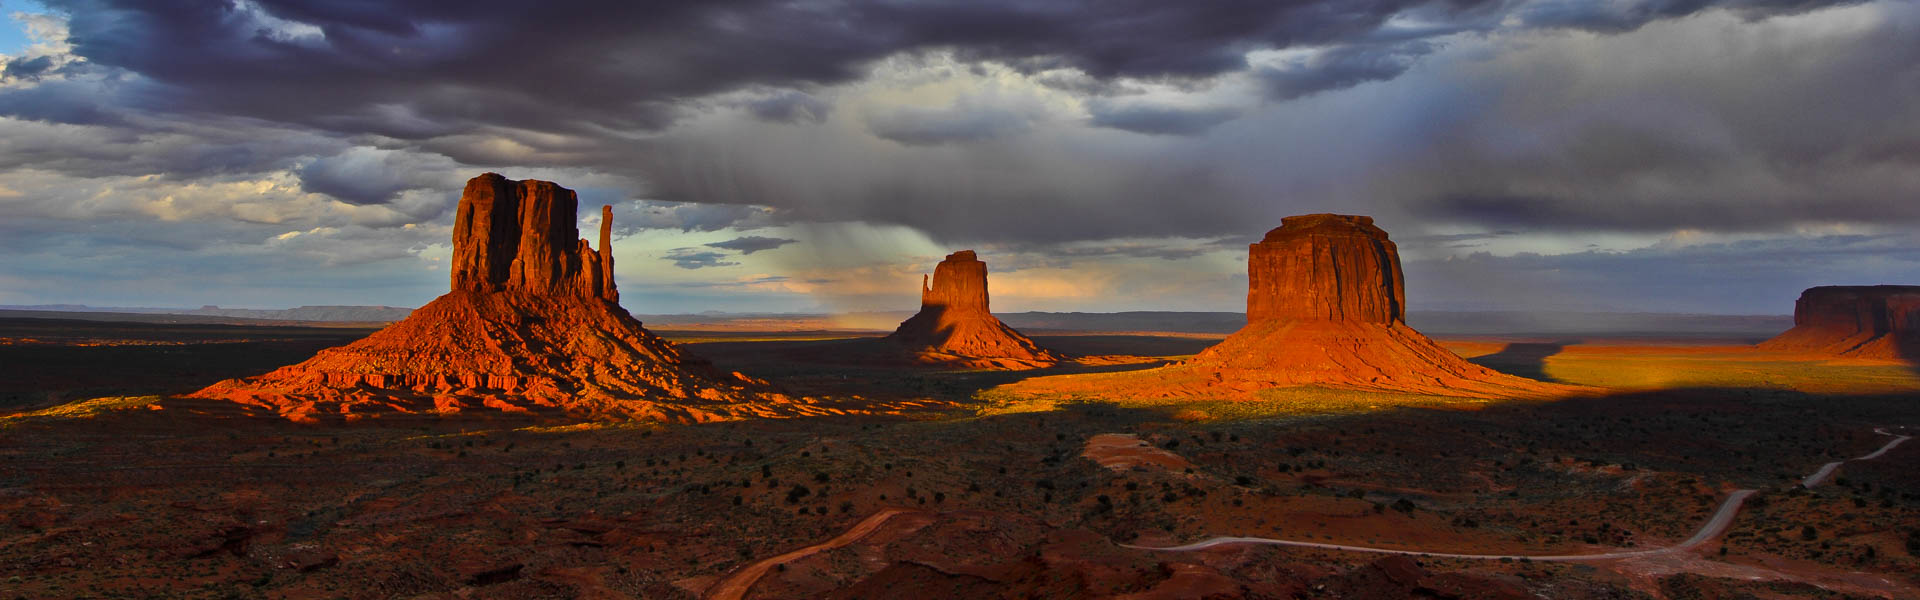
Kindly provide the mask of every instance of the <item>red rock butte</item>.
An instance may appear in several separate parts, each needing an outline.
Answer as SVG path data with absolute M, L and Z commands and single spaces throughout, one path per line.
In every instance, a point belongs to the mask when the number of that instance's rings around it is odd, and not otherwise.
M 1061 360 L 1061 356 L 1040 347 L 1029 338 L 1004 324 L 990 313 L 987 283 L 987 267 L 971 249 L 950 254 L 938 264 L 930 278 L 923 278 L 921 309 L 897 328 L 886 340 L 910 348 L 923 363 L 957 363 L 969 366 L 996 368 L 1034 368 L 1048 366 Z
M 294 420 L 310 421 L 333 417 L 355 418 L 383 413 L 444 413 L 480 410 L 685 421 L 712 420 L 767 412 L 746 402 L 790 403 L 791 399 L 764 391 L 764 384 L 737 374 L 724 374 L 647 330 L 617 303 L 611 248 L 611 207 L 602 208 L 599 251 L 580 238 L 576 223 L 577 197 L 573 191 L 547 181 L 514 181 L 490 172 L 468 181 L 460 200 L 454 229 L 451 291 L 419 309 L 405 319 L 351 344 L 321 351 L 312 359 L 259 376 L 224 381 L 189 395 L 196 398 L 221 399 L 267 409 Z
M 1871 359 L 1895 359 L 1920 361 L 1920 286 L 1879 285 L 1875 286 L 1824 286 L 1806 289 L 1796 301 L 1793 328 L 1758 345 L 1763 349 Z
M 1207 370 L 1225 384 L 1242 389 L 1310 385 L 1354 389 L 1468 397 L 1525 397 L 1547 395 L 1560 391 L 1558 386 L 1497 372 L 1463 360 L 1405 324 L 1404 282 L 1397 248 L 1386 233 L 1367 216 L 1316 214 L 1286 218 L 1249 249 L 1248 324 L 1219 344 L 1201 352 L 1187 366 Z
M 1010 390 L 1044 393 L 1113 393 L 1152 397 L 1243 396 L 1272 388 L 1310 386 L 1367 391 L 1475 398 L 1526 398 L 1564 395 L 1581 389 L 1504 374 L 1466 361 L 1406 325 L 1402 270 L 1395 245 L 1370 217 L 1326 214 L 1285 217 L 1280 226 L 1249 247 L 1248 322 L 1242 329 L 1187 361 L 1159 369 L 1080 378 L 1043 378 L 1012 385 Z

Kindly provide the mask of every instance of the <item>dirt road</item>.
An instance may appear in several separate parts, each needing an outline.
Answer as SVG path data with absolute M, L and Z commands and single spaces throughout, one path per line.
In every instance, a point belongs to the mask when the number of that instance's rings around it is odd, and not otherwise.
M 846 546 L 872 533 L 892 517 L 913 511 L 902 508 L 885 508 L 867 517 L 836 537 L 823 542 L 798 549 L 749 564 L 720 581 L 707 590 L 704 596 L 710 600 L 738 600 L 744 597 L 754 584 L 769 570 L 777 566 L 824 551 Z
M 1121 545 L 1133 549 L 1176 552 L 1201 550 L 1224 545 L 1257 544 L 1312 548 L 1343 551 L 1486 560 L 1523 560 L 1559 562 L 1594 561 L 1640 557 L 1675 552 L 1694 548 L 1723 534 L 1747 499 L 1758 490 L 1744 489 L 1732 492 L 1713 514 L 1691 538 L 1674 545 L 1652 549 L 1568 555 L 1522 555 L 1441 553 L 1254 537 L 1216 537 L 1190 544 L 1166 547 Z M 1802 486 L 1813 487 L 1819 485 L 1836 469 L 1848 460 L 1825 464 L 1814 474 L 1803 481 Z M 1874 460 L 1912 437 L 1900 435 L 1870 454 L 1849 460 Z M 1876 434 L 1895 435 L 1883 429 L 1875 429 Z

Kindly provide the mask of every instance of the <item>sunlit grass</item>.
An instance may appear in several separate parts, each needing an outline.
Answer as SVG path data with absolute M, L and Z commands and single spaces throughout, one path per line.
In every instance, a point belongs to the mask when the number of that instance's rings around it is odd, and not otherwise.
M 1545 374 L 1558 381 L 1624 390 L 1643 390 L 1685 388 L 1730 388 L 1788 390 L 1810 393 L 1856 394 L 1920 391 L 1920 374 L 1910 365 L 1886 363 L 1859 363 L 1778 357 L 1732 351 L 1713 353 L 1648 351 L 1644 353 L 1595 353 L 1573 348 L 1564 354 L 1545 359 Z
M 39 410 L 0 417 L 0 428 L 19 424 L 35 419 L 69 419 L 90 418 L 106 412 L 147 408 L 161 400 L 161 396 L 127 396 L 123 397 L 106 397 L 77 401 Z
M 1625 393 L 1667 389 L 1735 389 L 1787 391 L 1812 394 L 1864 395 L 1920 392 L 1920 369 L 1904 363 L 1831 360 L 1766 353 L 1735 346 L 1574 346 L 1544 359 L 1542 369 L 1550 380 Z M 1024 394 L 997 388 L 978 393 L 982 416 L 1060 410 L 1074 405 L 1105 404 L 1121 408 L 1150 410 L 1178 420 L 1227 420 L 1268 419 L 1288 416 L 1347 414 L 1402 407 L 1471 410 L 1498 404 L 1540 400 L 1486 400 L 1454 397 L 1307 387 L 1274 388 L 1234 397 L 1197 396 L 1162 398 L 1129 396 L 1124 385 L 1102 386 L 1102 379 L 1125 374 L 1060 375 L 1078 380 L 1073 393 Z M 1481 347 L 1462 352 L 1469 357 L 1491 352 Z M 1167 378 L 1181 378 L 1182 374 L 1168 373 Z M 1161 383 L 1178 384 L 1176 380 L 1162 379 Z

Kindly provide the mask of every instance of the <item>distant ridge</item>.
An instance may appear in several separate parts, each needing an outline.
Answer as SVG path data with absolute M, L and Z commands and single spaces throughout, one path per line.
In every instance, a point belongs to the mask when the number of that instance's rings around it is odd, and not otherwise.
M 1792 315 L 1728 315 L 1636 312 L 1518 311 L 1408 311 L 1407 323 L 1437 336 L 1494 335 L 1749 338 L 1757 342 L 1793 327 Z M 1033 312 L 997 313 L 1010 328 L 1039 331 L 1127 331 L 1217 334 L 1231 333 L 1247 323 L 1244 312 L 1161 311 L 1093 312 Z M 312 306 L 275 310 L 270 309 L 97 307 L 68 304 L 0 305 L 0 310 L 29 312 L 149 314 L 336 323 L 388 323 L 404 319 L 412 309 L 383 306 Z M 834 315 L 803 313 L 705 313 L 691 314 L 634 314 L 645 323 L 667 329 L 705 329 L 754 327 L 764 331 L 804 330 L 889 331 L 910 312 L 871 312 Z
M 211 305 L 193 309 L 145 307 L 97 307 L 73 304 L 50 304 L 46 305 L 0 305 L 0 310 L 69 312 L 74 313 L 108 313 L 185 315 L 283 321 L 346 322 L 372 323 L 393 322 L 406 318 L 414 309 L 404 307 L 335 305 L 304 306 L 287 309 L 255 309 L 223 308 Z

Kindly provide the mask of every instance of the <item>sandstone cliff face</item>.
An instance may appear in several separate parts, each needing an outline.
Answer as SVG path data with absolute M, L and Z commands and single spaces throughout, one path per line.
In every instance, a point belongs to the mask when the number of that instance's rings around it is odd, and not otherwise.
M 1396 247 L 1368 216 L 1316 214 L 1288 218 L 1249 249 L 1248 326 L 1193 358 L 1191 366 L 1209 371 L 1214 378 L 1237 390 L 1308 385 L 1466 397 L 1515 397 L 1544 395 L 1560 391 L 1557 386 L 1500 373 L 1466 361 L 1404 324 L 1404 282 Z
M 599 250 L 578 238 L 575 192 L 546 181 L 513 181 L 489 172 L 468 182 L 456 214 L 451 290 L 403 320 L 350 345 L 322 351 L 312 359 L 261 376 L 220 382 L 191 396 L 236 401 L 304 421 L 385 413 L 443 413 L 477 410 L 691 421 L 806 411 L 790 398 L 767 391 L 763 382 L 715 371 L 710 365 L 649 332 L 618 304 L 611 266 L 611 209 L 603 207 Z
M 1158 369 L 1099 377 L 1037 379 L 1010 386 L 1008 390 L 1038 393 L 1073 394 L 1090 392 L 1150 397 L 1245 396 L 1270 388 L 1305 386 L 1476 398 L 1543 397 L 1577 392 L 1577 388 L 1546 383 L 1500 373 L 1466 361 L 1404 324 L 1404 288 L 1397 248 L 1369 217 L 1322 214 L 1284 218 L 1281 225 L 1249 248 L 1248 324 L 1219 344 L 1206 349 L 1187 362 Z
M 1770 350 L 1813 353 L 1859 358 L 1920 360 L 1920 286 L 1881 285 L 1877 286 L 1824 286 L 1806 289 L 1795 303 L 1794 328 L 1774 338 L 1761 343 L 1759 347 Z
M 1051 365 L 1061 359 L 1058 355 L 1041 348 L 1030 339 L 997 319 L 989 311 L 986 266 L 971 249 L 949 254 L 936 268 L 929 281 L 923 281 L 921 310 L 903 323 L 886 340 L 909 347 L 924 363 L 959 363 L 974 367 L 1033 368 Z
M 517 291 L 535 295 L 577 294 L 618 300 L 612 282 L 610 243 L 611 207 L 603 207 L 601 250 L 594 253 L 580 237 L 575 222 L 578 199 L 573 191 L 543 180 L 512 181 L 491 172 L 468 181 L 456 217 L 451 289 L 486 292 Z
M 1262 241 L 1251 245 L 1248 262 L 1249 284 L 1247 314 L 1250 323 L 1272 320 L 1321 320 L 1374 323 L 1403 323 L 1405 308 L 1403 280 L 1396 247 L 1370 217 L 1326 214 L 1285 217 L 1280 228 L 1269 231 Z

